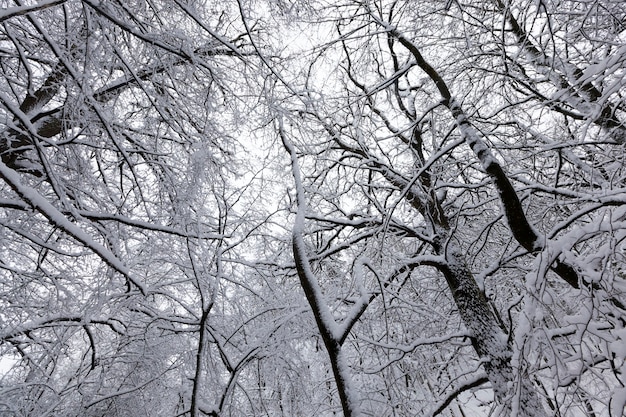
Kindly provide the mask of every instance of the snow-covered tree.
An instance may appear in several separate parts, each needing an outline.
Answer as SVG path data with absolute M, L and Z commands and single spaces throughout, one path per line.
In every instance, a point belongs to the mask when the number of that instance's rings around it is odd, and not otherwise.
M 626 402 L 625 163 L 626 4 L 616 0 L 370 1 L 54 0 L 4 1 L 0 23 L 0 415 L 327 416 L 438 416 L 621 416 Z
M 288 137 L 291 158 L 300 161 L 294 170 L 299 218 L 293 231 L 296 262 L 305 252 L 310 271 L 298 271 L 323 334 L 326 328 L 353 329 L 350 337 L 337 330 L 331 338 L 349 352 L 357 393 L 343 393 L 345 415 L 359 413 L 353 403 L 364 405 L 363 412 L 392 416 L 395 405 L 387 383 L 371 388 L 370 375 L 392 372 L 412 380 L 404 389 L 423 397 L 438 396 L 440 403 L 421 406 L 438 415 L 455 399 L 470 409 L 467 391 L 480 386 L 492 392 L 499 415 L 620 415 L 624 404 L 623 351 L 625 300 L 621 264 L 623 260 L 623 134 L 626 124 L 623 104 L 625 9 L 617 2 L 392 2 L 312 3 L 300 25 L 310 32 L 308 41 L 316 45 L 298 74 L 280 76 L 288 88 L 276 118 L 281 118 L 281 135 Z M 473 353 L 463 348 L 464 361 L 446 363 L 446 377 L 433 381 L 405 371 L 408 354 L 426 362 L 434 349 L 418 351 L 422 344 L 435 345 L 439 353 L 470 343 Z M 407 286 L 434 287 L 438 293 L 400 296 Z M 386 316 L 397 304 L 406 310 L 390 325 Z M 397 359 L 383 357 L 361 356 L 365 350 L 386 351 Z M 422 308 L 428 312 L 417 321 L 411 316 Z M 435 319 L 435 330 L 423 323 Z M 373 318 L 365 309 L 379 312 Z
M 248 260 L 249 239 L 262 239 L 267 218 L 258 164 L 244 164 L 245 145 L 239 140 L 241 116 L 255 105 L 245 98 L 254 80 L 252 50 L 231 4 L 169 1 L 106 2 L 92 1 L 4 2 L 0 36 L 1 52 L 0 110 L 1 127 L 0 250 L 0 336 L 1 346 L 0 415 L 198 415 L 248 407 L 236 393 L 243 368 L 262 355 L 269 334 L 281 326 L 280 318 L 294 313 L 259 290 L 263 278 Z

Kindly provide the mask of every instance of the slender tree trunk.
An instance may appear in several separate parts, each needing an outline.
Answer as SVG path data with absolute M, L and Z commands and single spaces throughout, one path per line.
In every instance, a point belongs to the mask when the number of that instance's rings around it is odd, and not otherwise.
M 192 391 L 190 413 L 191 417 L 197 417 L 201 415 L 199 411 L 200 391 L 202 384 L 203 372 L 202 372 L 205 353 L 207 331 L 206 329 L 208 317 L 209 317 L 210 309 L 203 309 L 202 316 L 199 325 L 199 334 L 198 347 L 196 353 L 195 374 L 193 380 L 193 387 Z
M 279 125 L 279 131 L 285 147 L 291 157 L 292 171 L 296 189 L 297 205 L 297 213 L 292 236 L 293 252 L 296 268 L 300 282 L 313 313 L 319 331 L 328 353 L 343 412 L 344 417 L 357 417 L 361 415 L 357 398 L 352 383 L 351 373 L 343 357 L 342 344 L 349 329 L 340 329 L 325 301 L 316 276 L 311 270 L 303 238 L 303 231 L 305 218 L 304 214 L 307 206 L 305 194 L 300 173 L 300 169 L 295 149 L 286 137 L 281 121 Z

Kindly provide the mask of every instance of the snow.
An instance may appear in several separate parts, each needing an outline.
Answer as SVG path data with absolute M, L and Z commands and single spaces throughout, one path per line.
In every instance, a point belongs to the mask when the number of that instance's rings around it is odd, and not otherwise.
M 618 357 L 623 359 L 621 360 L 626 360 L 626 327 L 621 329 L 617 329 L 613 331 L 613 335 L 617 338 L 610 343 L 610 350 Z
M 343 385 L 347 400 L 347 404 L 351 412 L 351 417 L 361 417 L 359 397 L 352 381 L 350 369 L 345 359 L 345 356 L 342 349 L 337 353 L 336 361 L 336 365 L 339 371 L 340 377 L 343 381 Z
M 213 92 L 223 90 L 234 108 L 239 100 L 247 107 L 240 121 L 257 125 L 262 144 L 277 153 L 257 163 L 273 168 L 279 154 L 273 135 L 278 123 L 284 146 L 288 151 L 295 184 L 295 219 L 290 236 L 283 229 L 291 226 L 286 178 L 267 178 L 278 214 L 264 218 L 260 205 L 242 215 L 225 201 L 220 212 L 205 214 L 218 222 L 221 230 L 232 231 L 238 243 L 218 241 L 231 235 L 209 234 L 193 238 L 208 238 L 188 254 L 177 244 L 192 236 L 164 220 L 156 225 L 144 220 L 166 218 L 140 214 L 175 208 L 161 204 L 150 188 L 141 196 L 118 196 L 119 212 L 84 211 L 80 207 L 95 206 L 63 197 L 52 199 L 34 184 L 40 180 L 2 165 L 0 172 L 9 186 L 2 186 L 7 224 L 20 229 L 21 237 L 9 233 L 8 243 L 0 242 L 3 257 L 15 263 L 22 254 L 10 255 L 23 247 L 34 253 L 40 251 L 53 272 L 2 269 L 1 306 L 9 305 L 5 336 L 29 327 L 50 329 L 44 318 L 48 291 L 18 285 L 56 287 L 71 296 L 76 295 L 62 287 L 68 278 L 62 275 L 64 267 L 70 279 L 80 280 L 82 260 L 45 250 L 57 246 L 34 234 L 52 224 L 80 243 L 70 246 L 90 251 L 129 279 L 133 270 L 159 282 L 159 295 L 140 299 L 117 293 L 114 297 L 84 285 L 84 297 L 95 299 L 94 318 L 102 308 L 120 317 L 144 317 L 129 323 L 129 334 L 93 344 L 113 351 L 99 370 L 101 381 L 113 380 L 133 358 L 115 354 L 132 333 L 132 342 L 153 342 L 160 350 L 180 349 L 180 372 L 138 392 L 136 396 L 177 392 L 169 383 L 187 385 L 195 365 L 184 358 L 192 355 L 197 340 L 197 314 L 208 302 L 200 299 L 205 276 L 215 287 L 215 308 L 208 326 L 214 339 L 207 346 L 205 367 L 196 366 L 198 372 L 207 370 L 204 385 L 210 392 L 231 375 L 235 389 L 225 393 L 221 410 L 207 391 L 207 404 L 196 403 L 204 413 L 236 414 L 248 407 L 248 414 L 330 415 L 338 410 L 329 362 L 318 344 L 320 332 L 332 355 L 336 383 L 344 385 L 349 409 L 362 407 L 367 415 L 417 415 L 448 396 L 459 384 L 480 381 L 487 369 L 493 388 L 484 387 L 462 411 L 451 408 L 441 414 L 474 414 L 478 402 L 483 415 L 493 406 L 510 416 L 536 398 L 538 415 L 545 396 L 559 407 L 552 414 L 568 415 L 574 407 L 585 406 L 584 391 L 591 391 L 588 414 L 622 416 L 626 395 L 622 367 L 626 356 L 622 312 L 607 303 L 609 296 L 623 297 L 625 239 L 623 150 L 596 136 L 590 120 L 570 120 L 552 108 L 562 105 L 582 118 L 599 116 L 600 109 L 611 100 L 617 103 L 625 82 L 622 76 L 626 46 L 604 44 L 599 54 L 585 45 L 583 26 L 579 32 L 562 35 L 561 27 L 576 27 L 577 13 L 567 13 L 555 17 L 554 33 L 539 27 L 549 19 L 534 14 L 535 8 L 512 3 L 506 12 L 522 15 L 523 23 L 532 33 L 526 39 L 532 47 L 524 51 L 524 36 L 512 34 L 504 22 L 507 14 L 483 7 L 484 15 L 503 24 L 495 31 L 502 34 L 502 42 L 487 46 L 502 52 L 502 59 L 518 60 L 508 67 L 484 68 L 498 54 L 486 54 L 480 41 L 491 32 L 476 32 L 465 25 L 455 37 L 456 19 L 464 13 L 451 2 L 443 29 L 431 24 L 422 26 L 381 9 L 377 15 L 399 19 L 390 23 L 373 16 L 381 26 L 372 31 L 369 4 L 358 2 L 353 7 L 363 14 L 343 15 L 344 37 L 335 38 L 333 32 L 309 36 L 307 44 L 274 50 L 286 33 L 268 30 L 264 19 L 273 8 L 261 4 L 261 11 L 239 4 L 254 17 L 242 16 L 237 10 L 207 10 L 207 16 L 190 16 L 196 12 L 181 2 L 160 2 L 149 12 L 134 5 L 86 0 L 87 9 L 80 9 L 81 2 L 67 2 L 63 7 L 72 18 L 72 33 L 63 33 L 63 21 L 28 24 L 27 18 L 11 18 L 55 4 L 54 0 L 30 0 L 31 6 L 11 7 L 0 12 L 0 19 L 16 29 L 13 46 L 6 42 L 7 66 L 16 70 L 6 82 L 6 102 L 18 103 L 30 84 L 37 85 L 41 70 L 59 60 L 73 70 L 52 103 L 61 107 L 57 116 L 68 115 L 69 134 L 79 130 L 72 120 L 100 117 L 114 142 L 125 134 L 170 142 L 177 165 L 193 162 L 165 129 L 133 121 L 130 126 L 109 116 L 128 103 L 139 112 L 156 113 L 150 89 L 135 103 L 131 94 L 119 95 L 120 86 L 137 79 L 164 92 L 158 104 L 177 114 L 177 105 L 204 101 L 215 112 Z M 523 245 L 528 250 L 517 249 L 515 239 L 498 214 L 497 196 L 483 171 L 504 182 L 508 178 L 526 184 L 524 206 L 537 227 L 523 227 L 531 235 Z M 131 272 L 125 260 L 91 226 L 104 221 L 146 238 L 136 246 L 141 258 Z M 68 410 L 78 394 L 89 403 L 88 390 L 95 390 L 91 398 L 108 399 L 136 383 L 134 372 L 124 380 L 129 382 L 115 392 L 119 385 L 99 385 L 98 380 L 71 376 L 64 390 L 58 390 Z M 348 265 L 353 258 L 352 275 L 339 294 L 330 293 L 325 284 L 327 276 L 316 274 L 319 259 L 330 262 L 345 255 L 337 264 Z M 271 5 L 290 9 L 288 15 L 296 20 L 305 14 L 310 21 L 297 28 L 315 28 L 321 33 L 332 25 L 334 12 L 344 10 L 328 8 L 319 16 L 296 3 Z M 310 231 L 344 228 L 359 235 L 341 236 L 341 248 L 316 253 L 309 248 Z M 57 168 L 74 172 L 73 160 L 54 159 L 88 144 L 73 141 L 71 134 L 60 147 L 51 139 L 43 150 L 52 158 L 51 182 Z M 452 273 L 446 276 L 457 305 L 453 304 L 447 286 L 433 268 L 416 269 L 403 283 L 384 279 L 404 263 L 450 267 Z M 398 133 L 423 128 L 426 161 L 423 165 L 410 163 L 409 145 L 396 140 Z M 585 281 L 599 284 L 572 290 L 549 271 L 557 259 L 573 265 Z M 35 136 L 40 124 L 31 124 L 19 111 L 19 104 L 4 109 L 7 126 Z M 436 194 L 454 226 L 437 229 L 439 219 L 428 218 L 428 208 L 419 205 Z M 324 213 L 312 201 L 330 202 L 334 184 L 349 190 L 352 205 L 341 203 Z M 198 51 L 211 51 L 233 39 L 232 50 L 247 54 L 231 60 L 225 55 L 205 60 L 200 68 Z M 171 16 L 180 19 L 180 48 L 159 37 Z M 425 65 L 427 76 L 413 67 L 409 52 L 422 48 L 425 55 L 438 54 L 432 58 L 437 67 Z M 189 119 L 167 120 L 167 111 L 159 125 L 179 123 L 183 132 L 205 115 L 188 108 Z M 158 365 L 150 343 L 132 350 L 142 365 Z M 273 400 L 303 403 L 303 411 L 277 413 L 271 407 Z M 418 230 L 409 236 L 385 234 L 384 227 L 402 222 Z M 389 67 L 391 43 L 387 35 L 402 37 L 403 45 L 414 48 L 408 52 L 395 42 L 398 66 Z M 250 363 L 238 361 L 251 343 L 269 343 Z M 323 129 L 334 125 L 358 151 L 338 150 L 339 139 Z M 72 61 L 68 36 L 76 40 L 89 59 Z M 280 116 L 293 115 L 288 134 L 301 135 L 298 149 L 288 139 Z M 118 78 L 122 70 L 114 69 L 131 46 L 139 54 L 124 62 L 128 78 Z M 580 83 L 594 82 L 603 94 L 590 101 Z M 81 38 L 80 19 L 84 10 L 90 27 L 103 30 L 88 31 L 91 42 Z M 109 184 L 99 183 L 100 188 L 80 190 L 104 199 Z M 298 370 L 314 366 L 324 370 L 310 380 Z M 450 50 L 468 47 L 461 62 L 449 59 Z M 369 97 L 360 93 L 352 77 L 363 79 L 364 91 L 384 93 Z M 450 36 L 427 42 L 433 30 L 451 30 Z M 341 60 L 332 71 L 322 62 L 349 55 L 355 61 Z M 506 325 L 513 329 L 513 335 L 502 329 L 492 312 L 501 313 Z M 299 316 L 301 311 L 314 312 L 317 328 Z M 565 49 L 570 35 L 580 40 L 571 48 L 572 65 Z M 483 82 L 472 83 L 472 77 L 483 69 L 490 72 Z M 319 82 L 334 77 L 338 90 L 329 90 Z M 345 169 L 345 176 L 324 170 L 333 163 Z M 144 331 L 150 326 L 168 335 L 169 341 Z M 259 66 L 259 54 L 272 57 L 266 60 L 273 74 Z M 262 156 L 241 152 L 241 165 Z M 484 248 L 474 241 L 476 230 L 483 228 Z M 119 59 L 109 62 L 107 52 L 118 46 Z M 184 95 L 183 103 L 168 100 L 168 92 Z M 293 84 L 286 87 L 270 83 L 276 76 Z M 89 89 L 102 87 L 110 93 L 106 99 Z M 391 98 L 396 87 L 396 99 L 410 108 L 409 115 Z M 202 70 L 212 75 L 211 83 L 203 85 Z M 55 362 L 53 350 L 36 350 Z M 247 133 L 233 139 L 245 141 L 249 126 L 234 129 Z M 374 294 L 373 311 L 361 316 Z M 414 407 L 413 413 L 395 410 L 398 405 Z M 113 235 L 113 227 L 102 230 L 127 243 L 126 236 Z M 336 312 L 330 300 L 346 300 Z M 67 350 L 75 354 L 80 347 L 68 341 Z M 249 19 L 251 32 L 246 34 L 241 19 Z M 284 244 L 291 237 L 293 253 L 286 253 Z M 384 259 L 385 253 L 398 250 L 398 258 Z M 31 61 L 35 74 L 21 74 Z M 125 33 L 121 40 L 115 36 L 105 39 L 102 34 Z M 293 278 L 294 257 L 301 283 Z M 251 177 L 233 181 L 244 188 Z M 419 184 L 427 171 L 433 182 Z M 253 91 L 257 81 L 265 82 L 262 91 Z M 436 256 L 440 244 L 451 252 Z M 404 203 L 407 196 L 416 197 L 412 207 Z M 194 156 L 200 160 L 213 157 L 207 152 Z M 373 248 L 383 248 L 379 263 Z M 197 146 L 212 146 L 206 137 Z M 146 204 L 146 209 L 134 209 L 137 202 Z M 538 230 L 553 227 L 546 237 Z M 482 303 L 485 290 L 493 298 Z M 56 303 L 62 310 L 68 297 Z M 508 170 L 501 177 L 494 167 Z M 439 87 L 443 101 L 432 92 Z M 599 7 L 590 16 L 603 16 Z M 621 119 L 624 115 L 616 108 L 613 114 Z M 450 93 L 442 78 L 450 79 Z M 315 22 L 321 15 L 326 21 L 321 25 Z M 392 84 L 401 76 L 401 88 Z M 167 160 L 169 153 L 154 153 Z M 329 407 L 318 414 L 314 407 Z M 168 313 L 158 307 L 172 305 Z M 123 331 L 114 321 L 109 327 Z M 523 131 L 531 126 L 542 132 Z M 473 342 L 480 358 L 471 352 Z M 273 390 L 283 383 L 286 391 Z M 476 51 L 483 61 L 473 61 Z M 604 41 L 590 33 L 597 44 Z M 510 168 L 499 160 L 514 162 Z M 243 61 L 243 69 L 231 64 Z M 76 320 L 94 320 L 86 315 Z M 495 392 L 498 398 L 483 395 Z
M 349 318 L 344 322 L 344 326 L 339 326 L 325 300 L 317 278 L 311 270 L 306 251 L 306 245 L 303 238 L 305 223 L 305 215 L 307 204 L 297 156 L 294 146 L 287 138 L 281 119 L 279 128 L 285 148 L 289 152 L 297 197 L 297 211 L 292 233 L 294 256 L 302 285 L 317 321 L 318 326 L 327 347 L 331 345 L 336 345 L 333 352 L 328 351 L 332 362 L 334 356 L 335 380 L 341 395 L 345 396 L 344 410 L 350 413 L 350 417 L 357 417 L 361 416 L 358 395 L 353 385 L 350 369 L 345 360 L 341 342 L 345 335 L 350 330 L 349 326 L 351 322 Z M 363 291 L 360 300 L 353 308 L 351 314 L 357 314 L 365 301 L 362 300 L 368 295 Z M 359 271 L 366 260 L 364 258 L 356 269 Z
M 624 62 L 626 59 L 626 45 L 621 45 L 612 51 L 612 53 L 599 62 L 588 65 L 584 70 L 582 76 L 577 81 L 581 84 L 594 81 L 595 78 L 601 75 L 605 75 L 604 73 L 611 70 L 624 69 Z
M 220 409 L 218 404 L 204 402 L 200 399 L 197 399 L 198 403 L 198 410 L 202 413 L 206 415 L 219 415 Z
M 37 4 L 30 6 L 24 6 L 8 7 L 0 10 L 0 22 L 1 22 L 10 18 L 16 16 L 24 15 L 31 12 L 40 10 L 63 3 L 68 0 L 40 0 Z
M 144 295 L 148 292 L 141 283 L 132 278 L 130 271 L 112 252 L 101 244 L 97 242 L 77 225 L 68 220 L 62 213 L 42 196 L 33 188 L 21 182 L 20 175 L 0 161 L 0 174 L 4 179 L 15 191 L 25 201 L 47 218 L 50 222 L 64 231 L 89 248 L 98 255 L 108 264 L 120 273 L 136 286 Z
M 622 387 L 614 391 L 614 392 L 611 398 L 610 405 L 610 417 L 619 417 L 625 415 L 626 399 L 626 387 Z
M 162 225 L 151 222 L 135 219 L 117 214 L 101 213 L 101 212 L 82 210 L 77 210 L 77 213 L 81 216 L 89 219 L 102 220 L 108 220 L 117 222 L 143 229 L 157 231 L 169 234 L 172 234 L 184 237 L 192 237 L 204 239 L 217 239 L 224 238 L 224 235 L 213 233 L 204 233 L 196 234 L 192 232 L 184 231 L 174 227 Z

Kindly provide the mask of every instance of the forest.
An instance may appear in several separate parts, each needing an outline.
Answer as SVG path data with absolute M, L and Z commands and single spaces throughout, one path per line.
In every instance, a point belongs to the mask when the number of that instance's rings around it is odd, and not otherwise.
M 626 1 L 617 0 L 0 0 L 0 416 L 342 417 L 623 417 L 626 399 Z

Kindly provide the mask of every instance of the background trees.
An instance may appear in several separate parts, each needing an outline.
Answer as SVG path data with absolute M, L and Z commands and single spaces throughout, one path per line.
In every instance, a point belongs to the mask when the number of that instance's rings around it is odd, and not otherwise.
M 624 5 L 610 1 L 411 2 L 265 3 L 43 1 L 11 3 L 1 16 L 2 189 L 1 268 L 2 413 L 10 415 L 332 415 L 487 415 L 493 408 L 502 415 L 620 415 L 624 405 L 623 136 Z
M 242 101 L 246 90 L 247 52 L 236 17 L 202 3 L 152 2 L 70 2 L 14 4 L 4 12 L 2 35 L 2 206 L 2 411 L 8 415 L 105 415 L 210 413 L 231 406 L 242 410 L 249 406 L 235 393 L 242 368 L 260 354 L 261 343 L 273 329 L 263 327 L 249 332 L 260 316 L 280 314 L 280 306 L 255 291 L 258 276 L 248 271 L 245 256 L 233 255 L 265 221 L 260 184 L 256 184 L 254 167 L 240 164 L 243 147 L 238 141 L 236 119 L 251 103 Z M 21 12 L 36 5 L 37 13 Z

